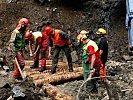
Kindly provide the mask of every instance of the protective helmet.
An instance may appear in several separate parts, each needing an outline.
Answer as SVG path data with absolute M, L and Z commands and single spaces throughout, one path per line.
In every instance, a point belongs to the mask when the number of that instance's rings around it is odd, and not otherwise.
M 78 41 L 76 42 L 81 42 L 85 39 L 87 39 L 87 36 L 86 35 L 88 32 L 84 30 L 83 29 L 77 37 L 77 39 Z
M 22 28 L 22 27 L 26 27 L 29 26 L 29 22 L 27 18 L 21 18 L 18 23 L 18 24 L 16 28 L 18 30 Z
M 87 36 L 84 34 L 83 34 L 80 40 L 82 43 L 82 41 L 87 39 Z
M 106 30 L 102 28 L 99 28 L 96 33 L 97 34 L 104 34 L 102 35 L 106 34 Z
M 25 34 L 24 38 L 25 36 L 25 39 L 30 39 L 32 36 L 32 31 L 28 30 Z
M 82 34 L 87 34 L 88 32 L 84 30 L 83 30 L 79 33 Z
M 49 34 L 53 31 L 53 28 L 49 26 L 48 25 L 45 29 L 46 34 L 50 35 Z
M 29 22 L 27 18 L 21 18 L 18 23 L 18 24 L 22 24 L 20 25 L 24 24 L 26 27 L 29 26 Z

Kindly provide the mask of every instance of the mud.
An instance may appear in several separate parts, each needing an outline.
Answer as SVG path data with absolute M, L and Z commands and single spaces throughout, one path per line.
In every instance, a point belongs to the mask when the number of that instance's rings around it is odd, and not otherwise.
M 11 33 L 15 28 L 19 19 L 23 17 L 27 17 L 30 21 L 30 24 L 29 29 L 33 30 L 34 31 L 41 30 L 47 20 L 49 20 L 52 22 L 51 26 L 64 30 L 66 32 L 70 33 L 71 38 L 75 38 L 74 37 L 77 33 L 77 31 L 85 29 L 86 30 L 92 30 L 95 34 L 96 30 L 100 27 L 103 27 L 107 29 L 108 34 L 107 36 L 109 44 L 109 53 L 108 62 L 107 66 L 112 67 L 117 69 L 115 74 L 122 78 L 123 79 L 119 79 L 120 83 L 124 81 L 126 83 L 123 84 L 118 84 L 122 87 L 127 86 L 124 84 L 130 83 L 129 87 L 130 86 L 132 86 L 132 79 L 128 82 L 123 80 L 126 80 L 125 76 L 120 76 L 123 74 L 127 74 L 125 73 L 129 72 L 129 77 L 130 79 L 133 73 L 129 71 L 132 70 L 132 66 L 131 68 L 132 63 L 128 63 L 123 59 L 123 55 L 127 55 L 128 53 L 128 35 L 125 29 L 125 16 L 126 12 L 125 1 L 121 0 L 118 1 L 114 0 L 90 0 L 86 2 L 82 3 L 78 1 L 75 0 L 72 2 L 64 0 L 54 0 L 45 4 L 40 6 L 39 3 L 32 2 L 35 0 L 18 0 L 17 2 L 7 3 L 1 3 L 0 6 L 0 46 L 1 50 L 4 46 L 6 46 L 8 41 L 9 41 Z M 0 100 L 4 100 L 12 94 L 11 89 L 16 85 L 22 86 L 26 90 L 25 94 L 27 95 L 26 100 L 39 100 L 44 97 L 45 97 L 45 95 L 39 94 L 40 89 L 39 87 L 35 87 L 32 81 L 28 81 L 23 83 L 24 84 L 18 83 L 13 83 L 9 78 L 8 76 L 4 79 L 8 80 L 9 83 L 11 87 L 7 89 L 0 89 Z M 74 96 L 76 95 L 79 84 L 81 84 L 82 80 L 77 82 L 77 81 L 66 83 L 58 87 L 60 88 L 67 93 Z M 125 92 L 126 94 L 122 97 L 126 97 L 122 100 L 133 98 Z M 29 59 L 28 53 L 28 49 L 27 51 L 25 51 L 26 55 L 25 59 Z M 118 64 L 125 63 L 123 66 L 115 65 L 117 62 L 121 62 Z M 121 70 L 125 70 L 125 66 L 126 67 L 131 69 L 126 72 L 125 72 Z M 114 63 L 110 65 L 111 60 L 112 61 L 116 61 L 116 63 Z M 13 67 L 11 63 L 11 68 L 13 71 Z M 12 59 L 7 60 L 10 62 L 11 60 Z M 73 89 L 71 88 L 74 87 Z

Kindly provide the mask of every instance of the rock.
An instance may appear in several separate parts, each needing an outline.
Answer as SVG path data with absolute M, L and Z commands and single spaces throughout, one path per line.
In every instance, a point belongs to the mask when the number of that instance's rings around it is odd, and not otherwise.
M 10 88 L 10 86 L 5 80 L 1 80 L 0 83 L 0 88 Z
M 13 97 L 15 98 L 24 98 L 25 96 L 24 92 L 23 94 L 24 90 L 23 88 L 19 86 L 15 86 L 12 90 L 13 94 L 14 93 Z M 18 99 L 16 99 L 16 100 L 17 100 Z
M 124 60 L 128 61 L 133 59 L 133 57 L 128 55 L 123 55 Z
M 77 52 L 75 51 L 73 51 L 71 52 L 72 62 L 74 62 L 78 61 L 78 59 Z
M 9 67 L 5 65 L 4 64 L 3 69 L 6 71 L 4 72 L 8 72 L 9 71 Z
M 8 73 L 4 71 L 0 71 L 0 76 L 7 76 L 8 74 Z

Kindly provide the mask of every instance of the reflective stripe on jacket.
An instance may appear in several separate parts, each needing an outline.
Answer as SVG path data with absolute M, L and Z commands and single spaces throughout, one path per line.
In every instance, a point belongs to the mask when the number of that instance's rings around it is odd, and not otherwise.
M 34 42 L 36 42 L 36 40 L 38 37 L 42 37 L 42 33 L 39 31 L 35 32 L 32 33 L 34 37 Z

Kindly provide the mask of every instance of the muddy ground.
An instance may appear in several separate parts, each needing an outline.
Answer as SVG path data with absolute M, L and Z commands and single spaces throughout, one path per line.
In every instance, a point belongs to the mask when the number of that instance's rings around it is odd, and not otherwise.
M 63 0 L 54 0 L 45 4 L 40 6 L 39 3 L 32 2 L 34 1 L 32 0 L 19 0 L 18 2 L 6 3 L 4 3 L 0 4 L 0 46 L 1 50 L 4 46 L 6 46 L 8 41 L 9 41 L 11 33 L 14 29 L 16 26 L 19 19 L 23 17 L 27 17 L 30 21 L 30 25 L 29 29 L 30 29 L 34 31 L 41 30 L 42 26 L 44 25 L 45 21 L 49 20 L 52 22 L 51 26 L 64 30 L 66 32 L 70 32 L 73 39 L 76 33 L 77 35 L 77 31 L 84 29 L 87 30 L 92 30 L 95 34 L 96 30 L 100 27 L 104 27 L 107 30 L 108 34 L 107 36 L 109 44 L 109 55 L 108 59 L 107 66 L 113 68 L 113 72 L 115 72 L 116 76 L 117 76 L 115 81 L 118 85 L 120 89 L 124 89 L 124 87 L 131 88 L 133 84 L 132 81 L 132 62 L 126 62 L 124 58 L 123 60 L 123 55 L 128 55 L 128 35 L 125 29 L 125 16 L 126 12 L 125 1 L 121 0 L 117 1 L 118 0 L 92 0 L 82 3 L 75 0 L 72 2 L 73 1 Z M 38 100 L 42 98 L 45 98 L 42 100 L 48 100 L 40 92 L 40 88 L 34 86 L 34 85 L 31 80 L 23 83 L 25 84 L 17 83 L 13 83 L 9 77 L 10 76 L 5 76 L 4 78 L 10 84 L 10 88 L 6 89 L 0 89 L 0 100 L 4 100 L 12 94 L 11 89 L 16 85 L 17 85 L 21 86 L 27 90 L 26 92 L 27 100 Z M 67 93 L 72 96 L 76 97 L 77 91 L 79 87 L 83 80 L 79 81 L 76 81 L 65 83 L 57 86 L 64 92 Z M 123 97 L 119 96 L 121 100 L 132 100 L 131 91 L 127 93 L 125 93 Z M 26 56 L 26 60 L 30 57 Z M 13 65 L 9 67 L 13 68 Z M 33 99 L 28 99 L 31 98 Z

